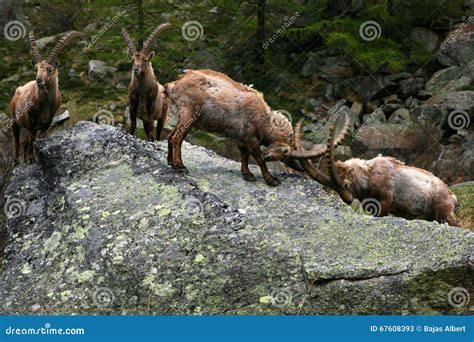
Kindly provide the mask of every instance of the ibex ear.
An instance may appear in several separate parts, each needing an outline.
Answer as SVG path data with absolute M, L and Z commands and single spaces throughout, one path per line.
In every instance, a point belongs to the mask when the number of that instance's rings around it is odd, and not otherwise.
M 150 60 L 154 57 L 155 53 L 153 50 L 152 52 L 150 52 L 147 58 L 149 59 L 147 60 Z
M 33 60 L 30 61 L 33 68 L 34 70 L 36 67 L 36 62 Z
M 55 61 L 53 64 L 54 67 L 57 68 L 59 67 L 60 63 L 59 61 Z

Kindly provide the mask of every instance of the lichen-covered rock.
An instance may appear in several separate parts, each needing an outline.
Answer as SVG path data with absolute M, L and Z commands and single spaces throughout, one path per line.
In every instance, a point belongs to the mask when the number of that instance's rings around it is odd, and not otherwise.
M 434 73 L 430 80 L 426 84 L 426 90 L 430 92 L 436 92 L 441 90 L 450 82 L 456 80 L 462 76 L 462 68 L 458 66 L 453 66 L 448 68 L 442 69 Z
M 8 220 L 6 254 L 0 279 L 0 314 L 360 314 L 431 314 L 468 312 L 465 306 L 451 306 L 448 297 L 453 288 L 472 288 L 474 235 L 467 230 L 423 221 L 408 221 L 398 218 L 376 218 L 355 212 L 341 202 L 336 196 L 326 193 L 316 182 L 288 174 L 280 174 L 282 185 L 272 189 L 260 181 L 248 183 L 241 179 L 238 163 L 222 158 L 207 150 L 184 143 L 183 156 L 190 173 L 185 175 L 169 168 L 166 163 L 166 143 L 145 143 L 112 127 L 83 122 L 37 142 L 35 147 L 38 158 L 37 164 L 17 166 L 6 195 L 17 207 Z

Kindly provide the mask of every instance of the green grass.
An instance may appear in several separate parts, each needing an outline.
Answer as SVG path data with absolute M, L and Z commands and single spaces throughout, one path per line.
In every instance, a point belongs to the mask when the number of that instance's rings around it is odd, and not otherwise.
M 468 185 L 461 187 L 455 187 L 451 190 L 456 194 L 459 204 L 460 210 L 457 216 L 462 226 L 468 228 L 474 232 L 474 185 Z

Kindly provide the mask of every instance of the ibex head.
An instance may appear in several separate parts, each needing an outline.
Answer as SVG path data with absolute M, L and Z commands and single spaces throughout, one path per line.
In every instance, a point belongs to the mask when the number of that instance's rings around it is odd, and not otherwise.
M 335 131 L 337 120 L 332 126 L 331 125 L 328 139 L 327 148 L 325 155 L 328 168 L 329 177 L 331 181 L 331 187 L 336 190 L 343 201 L 347 204 L 351 204 L 353 200 L 353 193 L 354 191 L 352 181 L 353 176 L 355 176 L 351 174 L 355 171 L 351 168 L 350 161 L 346 163 L 341 161 L 335 161 L 334 155 L 335 145 Z
M 46 87 L 50 84 L 55 81 L 58 76 L 58 69 L 59 63 L 57 59 L 59 54 L 68 42 L 77 37 L 83 36 L 83 34 L 75 31 L 70 31 L 64 34 L 55 46 L 49 55 L 46 59 L 42 57 L 36 43 L 34 32 L 30 30 L 29 39 L 31 49 L 34 59 L 32 63 L 37 72 L 36 79 L 37 85 L 41 87 Z
M 297 124 L 294 130 L 286 117 L 279 113 L 273 112 L 279 114 L 271 125 L 274 131 L 272 135 L 277 138 L 265 149 L 263 156 L 265 161 L 273 161 L 277 160 L 283 162 L 292 168 L 301 171 L 305 171 L 301 169 L 300 164 L 308 164 L 308 162 L 302 163 L 305 161 L 322 156 L 325 154 L 328 148 L 325 144 L 320 144 L 314 145 L 311 149 L 306 151 L 301 148 L 300 132 L 302 121 Z M 344 124 L 336 139 L 337 140 L 336 145 L 345 138 L 350 126 L 350 119 L 348 115 L 346 115 Z M 321 175 L 318 180 L 320 182 L 324 184 L 329 184 L 329 176 Z M 324 177 L 324 181 L 320 178 Z
M 150 50 L 152 46 L 158 37 L 159 34 L 166 29 L 170 28 L 172 24 L 165 23 L 156 27 L 154 31 L 150 35 L 144 43 L 143 47 L 141 51 L 137 51 L 132 41 L 130 36 L 125 28 L 122 28 L 121 32 L 126 42 L 128 47 L 128 51 L 127 55 L 133 64 L 133 72 L 136 77 L 139 77 L 144 74 L 149 67 L 150 66 L 150 62 L 154 55 L 154 52 Z
M 349 130 L 350 124 L 350 116 L 344 113 L 345 119 L 344 125 L 339 133 L 335 138 L 335 131 L 339 117 L 330 128 L 330 131 L 327 145 L 320 144 L 314 146 L 311 150 L 305 151 L 302 146 L 301 141 L 301 132 L 302 120 L 299 121 L 295 127 L 295 145 L 297 157 L 295 158 L 300 161 L 303 168 L 309 175 L 320 183 L 336 190 L 344 201 L 350 204 L 352 201 L 352 193 L 348 187 L 348 183 L 341 179 L 341 175 L 345 175 L 349 170 L 344 162 L 334 162 L 334 149 L 345 137 Z M 329 175 L 323 173 L 314 167 L 310 160 L 312 158 L 318 157 L 323 155 L 326 155 L 327 162 L 329 170 Z

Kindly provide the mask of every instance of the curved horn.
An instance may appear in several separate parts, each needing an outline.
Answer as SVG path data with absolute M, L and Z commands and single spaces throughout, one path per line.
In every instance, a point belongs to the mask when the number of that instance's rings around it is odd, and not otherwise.
M 318 157 L 325 154 L 327 150 L 327 145 L 321 144 L 317 144 L 312 147 L 311 150 L 306 151 L 302 149 L 300 150 L 292 151 L 291 157 L 298 159 L 310 159 Z M 350 126 L 350 119 L 349 115 L 345 114 L 345 121 L 343 126 L 341 130 L 337 136 L 334 142 L 336 146 L 344 139 L 349 130 Z
M 158 37 L 158 36 L 162 31 L 171 27 L 172 25 L 169 23 L 165 23 L 156 27 L 155 29 L 150 35 L 145 42 L 142 49 L 142 53 L 146 55 L 148 54 L 151 47 L 155 42 Z
M 30 31 L 29 36 L 29 41 L 31 49 L 31 51 L 34 57 L 36 63 L 40 62 L 43 59 L 41 55 L 37 46 L 35 37 L 33 31 Z
M 328 168 L 328 172 L 333 186 L 337 189 L 343 189 L 343 184 L 336 170 L 335 163 L 334 152 L 335 148 L 335 131 L 338 119 L 330 128 L 327 146 L 327 151 L 325 155 Z
M 306 172 L 310 175 L 310 177 L 314 179 L 318 182 L 324 185 L 331 187 L 331 181 L 330 177 L 324 174 L 318 170 L 316 168 L 309 159 L 302 159 L 298 160 Z M 306 152 L 303 148 L 301 142 L 301 128 L 303 120 L 302 118 L 295 127 L 295 146 L 298 151 Z
M 76 31 L 70 31 L 66 33 L 62 36 L 62 37 L 57 43 L 49 55 L 47 59 L 47 63 L 50 64 L 54 62 L 54 61 L 65 46 L 66 44 L 74 38 L 84 36 L 84 34 Z
M 129 55 L 134 55 L 137 51 L 133 42 L 129 34 L 125 28 L 122 28 L 121 33 L 125 40 L 127 44 L 129 52 Z

